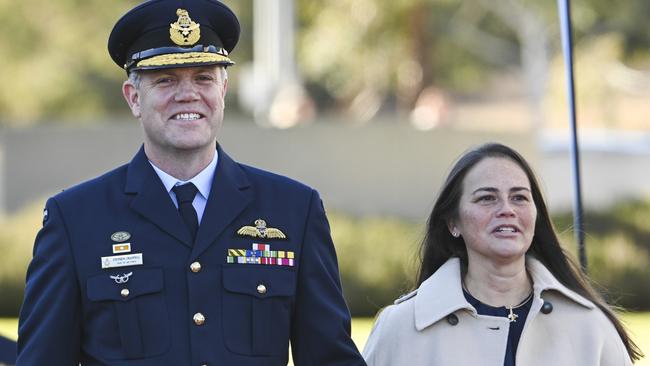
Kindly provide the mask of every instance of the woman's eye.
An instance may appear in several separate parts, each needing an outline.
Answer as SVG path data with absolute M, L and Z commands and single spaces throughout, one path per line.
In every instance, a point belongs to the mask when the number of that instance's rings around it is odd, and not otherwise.
M 495 200 L 495 197 L 491 195 L 483 195 L 485 196 L 480 196 L 475 200 L 478 202 L 487 202 Z
M 528 197 L 524 195 L 514 195 L 512 199 L 516 201 L 529 201 Z

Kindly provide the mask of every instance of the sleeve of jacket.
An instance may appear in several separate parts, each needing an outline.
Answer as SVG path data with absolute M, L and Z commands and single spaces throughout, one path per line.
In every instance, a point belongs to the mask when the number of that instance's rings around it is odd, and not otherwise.
M 43 225 L 36 238 L 33 253 L 33 257 L 27 272 L 25 295 L 20 315 L 17 366 L 29 366 L 48 365 L 69 366 L 78 365 L 80 356 L 80 292 L 65 222 L 55 199 L 51 197 L 46 204 L 46 213 Z
M 600 352 L 600 366 L 632 366 L 633 364 L 625 346 L 614 326 L 606 317 L 603 313 L 599 311 L 600 324 L 603 324 L 601 332 L 603 335 L 603 343 Z
M 312 365 L 327 366 L 343 366 L 366 365 L 351 338 L 351 318 L 342 293 L 336 255 L 330 232 L 330 228 L 319 195 L 313 190 L 311 199 L 309 213 L 307 218 L 298 277 L 296 300 L 291 339 L 293 360 L 296 366 L 308 366 Z
M 386 358 L 382 356 L 382 352 L 386 351 L 386 346 L 383 341 L 386 337 L 390 337 L 390 335 L 386 335 L 382 327 L 385 323 L 391 307 L 389 307 L 382 309 L 377 317 L 366 343 L 363 352 L 363 356 L 368 366 L 380 366 L 387 365 Z

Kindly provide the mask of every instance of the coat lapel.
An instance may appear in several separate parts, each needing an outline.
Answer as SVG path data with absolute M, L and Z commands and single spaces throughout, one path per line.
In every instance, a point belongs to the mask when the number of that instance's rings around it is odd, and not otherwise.
M 460 260 L 454 257 L 445 262 L 438 270 L 419 286 L 415 300 L 415 325 L 418 330 L 422 330 L 448 315 L 460 309 L 466 309 L 476 316 L 476 311 L 466 300 L 462 292 L 462 284 Z M 542 292 L 553 290 L 561 294 L 579 304 L 588 308 L 594 308 L 593 303 L 561 284 L 540 261 L 531 256 L 526 256 L 526 267 L 533 280 L 534 298 L 533 306 L 538 310 L 543 302 Z
M 556 291 L 575 302 L 587 308 L 591 309 L 596 308 L 594 304 L 574 291 L 568 288 L 557 280 L 549 270 L 537 259 L 531 256 L 526 256 L 526 265 L 529 273 L 532 277 L 536 298 L 541 296 L 544 291 Z
M 130 163 L 128 167 L 127 178 L 125 190 L 126 194 L 136 194 L 131 202 L 131 208 L 153 223 L 163 231 L 171 235 L 180 241 L 191 248 L 192 244 L 189 232 L 172 201 L 159 178 L 150 164 L 144 152 L 144 148 L 142 147 Z
M 433 274 L 419 286 L 415 302 L 415 326 L 419 332 L 450 314 L 461 309 L 468 309 L 472 314 L 476 313 L 474 308 L 466 301 L 462 292 L 462 283 L 460 265 L 460 260 L 457 258 L 451 258 L 446 262 Z
M 219 158 L 208 201 L 198 231 L 196 240 L 193 251 L 193 256 L 197 256 L 207 249 L 236 217 L 249 205 L 252 200 L 253 194 L 248 178 L 239 165 L 232 160 L 220 147 L 217 147 Z

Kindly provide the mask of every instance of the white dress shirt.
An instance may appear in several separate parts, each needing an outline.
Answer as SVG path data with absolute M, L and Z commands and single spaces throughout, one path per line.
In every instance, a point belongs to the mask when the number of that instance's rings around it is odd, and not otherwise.
M 202 219 L 210 192 L 216 169 L 218 160 L 218 154 L 215 150 L 215 154 L 211 162 L 200 172 L 190 180 L 184 181 L 174 177 L 165 172 L 156 166 L 153 162 L 149 161 L 150 163 L 161 180 L 171 199 L 175 206 L 178 208 L 178 204 L 175 193 L 172 190 L 173 186 L 185 184 L 191 182 L 197 187 L 198 193 L 195 197 L 192 203 L 197 214 L 199 225 Z

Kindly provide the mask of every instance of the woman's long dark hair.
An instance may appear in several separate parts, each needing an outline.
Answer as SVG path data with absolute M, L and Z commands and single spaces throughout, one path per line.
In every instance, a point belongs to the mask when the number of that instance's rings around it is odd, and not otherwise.
M 427 223 L 426 233 L 420 248 L 420 264 L 416 287 L 429 277 L 451 257 L 459 257 L 465 268 L 468 262 L 466 248 L 462 237 L 454 238 L 448 230 L 448 222 L 457 218 L 460 198 L 462 194 L 462 183 L 468 171 L 485 158 L 492 157 L 509 159 L 518 164 L 527 176 L 530 183 L 533 200 L 537 209 L 537 218 L 532 243 L 527 253 L 540 260 L 556 278 L 568 288 L 588 299 L 600 308 L 614 325 L 632 359 L 637 360 L 644 356 L 641 351 L 628 335 L 624 327 L 613 311 L 591 285 L 588 279 L 578 268 L 562 248 L 556 234 L 536 177 L 526 160 L 518 153 L 505 145 L 494 143 L 488 143 L 471 150 L 462 155 L 452 168 L 435 203 Z

